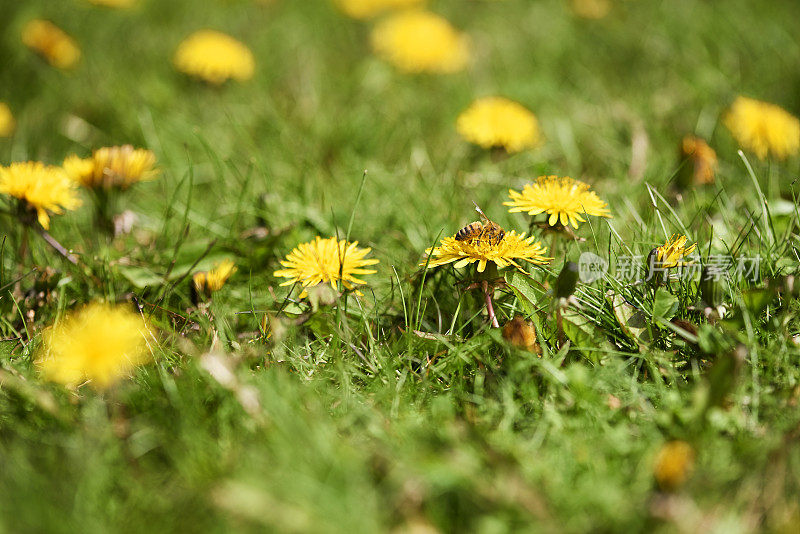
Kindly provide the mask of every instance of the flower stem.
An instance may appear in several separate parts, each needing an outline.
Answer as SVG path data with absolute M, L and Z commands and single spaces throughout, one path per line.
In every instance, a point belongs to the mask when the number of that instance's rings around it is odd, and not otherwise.
M 20 239 L 18 251 L 18 261 L 22 264 L 24 264 L 27 256 L 28 250 L 28 226 L 22 226 L 20 235 Z
M 560 232 L 556 231 L 553 231 L 551 237 L 550 251 L 550 255 L 554 258 L 556 258 L 553 262 L 557 261 L 556 255 L 560 237 Z
M 494 310 L 491 295 L 494 289 L 490 290 L 489 285 L 487 281 L 483 281 L 483 288 L 485 299 L 485 303 L 488 314 L 494 328 L 499 328 L 499 324 Z
M 36 227 L 38 232 L 47 243 L 51 246 L 64 257 L 73 264 L 76 265 L 78 264 L 77 258 L 73 255 L 54 238 L 45 230 L 42 228 Z

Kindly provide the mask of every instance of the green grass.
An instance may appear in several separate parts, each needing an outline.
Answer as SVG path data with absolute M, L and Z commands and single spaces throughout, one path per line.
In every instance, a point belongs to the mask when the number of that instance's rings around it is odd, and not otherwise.
M 35 236 L 24 261 L 16 253 L 21 230 L 12 217 L 0 216 L 3 237 L 0 328 L 0 532 L 227 531 L 329 532 L 420 531 L 427 525 L 443 532 L 580 531 L 647 531 L 788 532 L 800 519 L 799 309 L 783 277 L 797 274 L 800 221 L 794 200 L 800 159 L 767 163 L 745 153 L 752 175 L 720 118 L 738 94 L 770 101 L 800 115 L 800 7 L 791 2 L 619 1 L 603 21 L 580 20 L 559 0 L 435 1 L 432 7 L 470 35 L 476 58 L 464 74 L 406 77 L 369 54 L 369 24 L 346 19 L 324 1 L 280 1 L 268 7 L 242 0 L 143 2 L 135 11 L 105 10 L 84 3 L 0 0 L 0 101 L 8 102 L 19 124 L 16 135 L 0 142 L 0 163 L 33 159 L 59 164 L 68 153 L 88 154 L 95 147 L 129 143 L 155 151 L 162 175 L 129 191 L 123 205 L 139 216 L 134 232 L 106 245 L 93 229 L 91 205 L 52 219 L 52 235 L 82 257 L 83 267 L 73 267 Z M 577 232 L 586 242 L 562 241 L 552 266 L 508 279 L 515 288 L 495 295 L 500 320 L 527 312 L 538 324 L 543 357 L 517 350 L 488 325 L 478 292 L 465 292 L 453 269 L 421 270 L 424 249 L 474 219 L 473 200 L 506 229 L 526 230 L 527 220 L 502 208 L 508 190 L 543 174 L 569 175 L 590 182 L 613 211 L 611 221 L 593 219 Z M 138 302 L 162 332 L 154 361 L 112 391 L 70 390 L 41 381 L 32 363 L 42 330 L 67 310 L 94 299 Z M 721 283 L 728 320 L 711 326 L 694 307 L 699 299 L 697 283 L 673 283 L 656 295 L 650 286 L 623 286 L 611 279 L 577 288 L 581 311 L 565 311 L 568 339 L 559 343 L 550 288 L 563 263 L 589 250 L 607 258 L 646 253 L 672 233 L 686 233 L 702 253 L 761 256 L 761 277 L 756 283 Z M 381 261 L 364 292 L 296 321 L 306 307 L 271 275 L 281 259 L 302 240 L 346 234 L 353 215 L 351 235 Z M 455 134 L 455 118 L 475 97 L 498 93 L 523 103 L 538 115 L 546 141 L 537 149 L 502 158 L 467 145 Z M 226 31 L 250 46 L 258 61 L 251 82 L 212 88 L 185 79 L 171 68 L 170 58 L 181 38 L 204 26 Z M 55 71 L 20 45 L 20 27 L 35 15 L 51 19 L 79 41 L 84 57 L 74 72 Z M 707 138 L 721 160 L 716 184 L 674 194 L 678 142 L 688 132 Z M 653 478 L 653 460 L 662 443 L 672 439 L 688 440 L 697 453 L 694 473 L 675 493 L 660 492 Z M 240 269 L 203 315 L 191 305 L 187 274 L 228 256 Z M 232 368 L 238 385 L 226 388 L 204 369 L 209 351 Z M 633 138 L 648 141 L 641 176 L 630 176 Z M 686 340 L 669 327 L 673 315 L 698 327 L 697 339 Z M 622 327 L 618 315 L 634 313 L 644 316 L 644 332 Z M 263 239 L 241 236 L 259 225 L 269 230 Z M 268 340 L 260 332 L 265 312 L 273 319 Z M 257 406 L 240 401 L 254 392 Z M 356 207 L 364 169 L 369 171 Z

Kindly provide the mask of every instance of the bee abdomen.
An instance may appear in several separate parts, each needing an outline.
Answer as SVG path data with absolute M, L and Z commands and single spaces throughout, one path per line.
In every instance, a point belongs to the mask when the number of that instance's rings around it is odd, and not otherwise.
M 455 239 L 459 241 L 464 241 L 472 238 L 479 234 L 482 230 L 482 225 L 479 223 L 471 223 L 458 231 L 455 236 Z

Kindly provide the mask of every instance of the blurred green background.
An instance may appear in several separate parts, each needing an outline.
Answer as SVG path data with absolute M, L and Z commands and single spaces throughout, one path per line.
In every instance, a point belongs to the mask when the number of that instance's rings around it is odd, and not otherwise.
M 796 331 L 794 315 L 778 326 L 756 325 L 749 362 L 728 403 L 713 410 L 699 427 L 691 423 L 706 381 L 697 364 L 675 369 L 676 352 L 655 347 L 591 365 L 577 357 L 524 355 L 481 326 L 477 303 L 459 317 L 476 336 L 432 342 L 413 337 L 403 319 L 403 306 L 416 298 L 423 250 L 475 218 L 472 200 L 507 229 L 525 230 L 528 222 L 501 207 L 508 191 L 547 173 L 588 181 L 611 208 L 618 240 L 604 221 L 580 228 L 588 242 L 565 245 L 551 270 L 584 251 L 643 254 L 685 226 L 700 249 L 725 252 L 759 213 L 756 191 L 721 116 L 737 94 L 765 100 L 800 115 L 800 3 L 787 1 L 619 0 L 600 21 L 577 17 L 566 2 L 554 0 L 433 0 L 428 6 L 468 34 L 474 55 L 468 70 L 450 75 L 404 75 L 369 53 L 370 22 L 348 19 L 326 0 L 258 2 L 239 0 L 142 0 L 131 10 L 106 9 L 81 1 L 0 0 L 0 99 L 10 106 L 18 124 L 14 137 L 0 140 L 0 162 L 39 160 L 58 165 L 71 152 L 85 157 L 96 147 L 129 143 L 155 151 L 162 176 L 129 191 L 123 207 L 138 214 L 134 233 L 100 247 L 91 232 L 91 206 L 53 219 L 52 234 L 83 257 L 101 283 L 75 273 L 41 243 L 34 244 L 32 262 L 60 271 L 58 286 L 41 306 L 19 299 L 34 283 L 24 279 L 21 296 L 3 288 L 0 392 L 0 530 L 11 532 L 207 531 L 358 532 L 665 531 L 788 532 L 800 522 L 797 402 L 800 352 L 787 335 Z M 167 333 L 154 363 L 108 396 L 35 385 L 32 359 L 39 332 L 66 308 L 98 298 L 124 300 L 134 294 Z M 268 342 L 257 336 L 264 313 L 282 309 L 286 293 L 271 274 L 296 243 L 343 233 L 354 212 L 352 236 L 381 260 L 360 308 L 352 301 L 344 321 L 332 311 L 311 322 L 312 335 L 292 324 Z M 545 141 L 540 148 L 502 157 L 470 146 L 455 133 L 455 118 L 477 97 L 496 94 L 518 101 L 538 115 Z M 170 61 L 179 41 L 202 27 L 224 31 L 249 46 L 256 58 L 256 76 L 248 82 L 211 87 L 177 74 Z M 800 161 L 762 162 L 749 158 L 789 240 L 776 249 L 765 246 L 757 232 L 744 239 L 746 252 L 767 254 L 769 274 L 797 261 L 792 193 Z M 49 19 L 70 34 L 83 50 L 80 64 L 69 73 L 53 69 L 20 43 L 21 27 L 33 17 Z M 681 138 L 690 132 L 707 139 L 721 160 L 716 185 L 669 197 Z M 172 285 L 194 265 L 204 269 L 223 256 L 235 259 L 240 271 L 214 300 L 213 316 L 191 316 L 187 284 Z M 697 472 L 676 496 L 656 492 L 651 463 L 667 439 L 687 439 L 697 451 Z M 422 290 L 424 331 L 442 332 L 461 297 L 443 274 Z M 200 357 L 212 344 L 259 400 L 259 417 L 250 415 L 237 397 L 203 370 Z M 1 228 L 12 244 L 19 229 L 4 215 Z M 17 263 L 10 248 L 3 253 L 3 269 L 12 273 Z M 656 209 L 648 185 L 672 201 Z M 359 205 L 354 205 L 364 169 L 368 172 Z M 255 227 L 266 228 L 266 238 L 247 237 Z

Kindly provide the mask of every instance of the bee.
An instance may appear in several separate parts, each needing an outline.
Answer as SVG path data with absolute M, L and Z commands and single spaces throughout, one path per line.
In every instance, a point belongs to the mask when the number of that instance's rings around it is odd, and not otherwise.
M 480 214 L 481 220 L 473 222 L 459 230 L 455 235 L 455 239 L 459 241 L 475 242 L 476 245 L 480 245 L 484 241 L 494 246 L 500 243 L 505 235 L 505 231 L 497 224 L 489 219 L 474 201 L 476 211 Z

